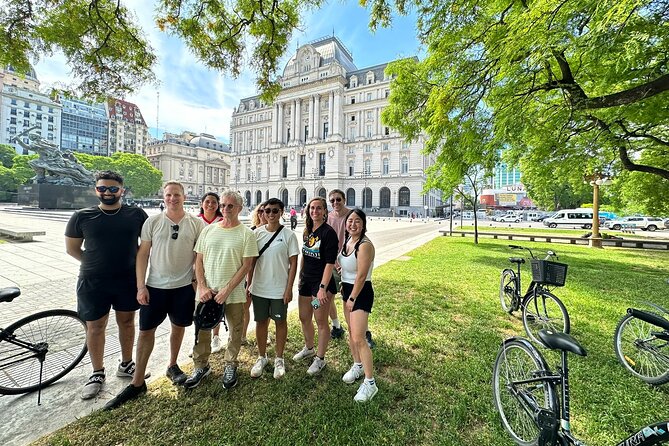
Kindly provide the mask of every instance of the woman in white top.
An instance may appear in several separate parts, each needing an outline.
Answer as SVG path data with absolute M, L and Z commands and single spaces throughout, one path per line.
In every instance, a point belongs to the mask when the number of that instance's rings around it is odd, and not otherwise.
M 365 235 L 366 231 L 366 215 L 361 209 L 352 209 L 346 217 L 346 240 L 338 257 L 338 262 L 341 268 L 342 290 L 342 296 L 344 303 L 344 314 L 350 331 L 349 344 L 354 362 L 350 370 L 345 373 L 342 379 L 346 384 L 352 384 L 364 375 L 365 378 L 353 399 L 358 402 L 366 402 L 372 399 L 378 391 L 373 375 L 373 364 L 372 353 L 366 340 L 365 334 L 368 329 L 368 319 L 372 309 L 374 298 L 374 292 L 371 281 L 375 251 L 373 244 Z

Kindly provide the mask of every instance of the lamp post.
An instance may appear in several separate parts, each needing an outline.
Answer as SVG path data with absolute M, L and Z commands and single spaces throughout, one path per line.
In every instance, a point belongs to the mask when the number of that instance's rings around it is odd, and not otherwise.
M 603 177 L 599 174 L 594 174 L 585 177 L 585 179 L 593 188 L 593 214 L 592 233 L 590 239 L 589 246 L 595 248 L 602 248 L 602 239 L 599 230 L 599 192 L 600 186 L 611 184 L 611 180 Z

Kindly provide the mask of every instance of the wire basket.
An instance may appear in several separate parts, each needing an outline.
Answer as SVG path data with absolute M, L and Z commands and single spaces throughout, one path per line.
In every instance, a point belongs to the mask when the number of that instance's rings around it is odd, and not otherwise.
M 541 284 L 556 286 L 560 287 L 565 285 L 568 264 L 567 264 L 544 260 L 533 259 L 531 261 L 532 277 L 534 282 Z

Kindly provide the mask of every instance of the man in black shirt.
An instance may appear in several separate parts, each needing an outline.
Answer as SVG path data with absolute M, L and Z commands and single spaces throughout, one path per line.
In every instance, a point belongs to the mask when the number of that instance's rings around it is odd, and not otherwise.
M 123 179 L 117 172 L 103 171 L 96 174 L 96 194 L 101 203 L 97 206 L 76 211 L 69 220 L 65 232 L 67 253 L 81 262 L 80 272 L 77 287 L 78 312 L 87 325 L 87 341 L 93 372 L 82 391 L 81 398 L 86 399 L 96 397 L 105 381 L 105 374 L 103 360 L 106 328 L 110 310 L 113 306 L 115 311 L 122 357 L 115 375 L 132 378 L 135 368 L 132 353 L 135 331 L 135 311 L 140 307 L 136 297 L 135 262 L 142 225 L 149 216 L 140 208 L 122 205 Z

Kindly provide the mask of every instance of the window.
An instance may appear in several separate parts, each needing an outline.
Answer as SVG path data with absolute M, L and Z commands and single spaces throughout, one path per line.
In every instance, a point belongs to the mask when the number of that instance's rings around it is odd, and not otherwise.
M 290 141 L 291 139 L 291 130 L 289 126 L 287 129 L 287 141 Z
M 349 130 L 350 135 L 350 139 L 354 140 L 357 136 L 357 127 L 351 127 Z
M 388 98 L 390 93 L 390 90 L 388 89 L 386 89 L 384 93 L 385 98 Z
M 366 96 L 367 101 L 371 101 L 372 99 L 372 93 L 370 92 L 368 92 Z
M 352 161 L 350 161 L 348 167 L 348 176 L 354 176 L 354 162 Z
M 10 113 L 10 115 L 15 116 L 17 115 L 17 109 L 15 108 L 11 108 Z
M 383 175 L 388 175 L 389 173 L 389 162 L 388 158 L 384 158 L 383 160 L 382 169 Z
M 351 115 L 351 122 L 354 122 L 355 120 L 355 115 Z
M 371 125 L 367 125 L 366 128 L 366 134 L 367 138 L 371 138 L 372 136 L 372 127 Z
M 389 127 L 384 127 L 384 135 L 388 136 L 390 134 Z
M 325 153 L 323 152 L 324 153 L 319 153 L 319 176 L 325 176 Z
M 382 146 L 382 150 L 384 151 L 388 151 L 389 149 L 389 143 L 383 143 Z
M 287 178 L 288 161 L 288 157 L 286 156 L 282 156 L 281 159 L 281 177 L 283 178 Z
M 355 191 L 353 188 L 349 188 L 346 192 L 346 206 L 355 207 Z
M 407 174 L 408 172 L 408 159 L 406 156 L 401 158 L 401 169 L 400 173 L 403 174 Z
M 299 158 L 299 177 L 303 178 L 305 177 L 306 167 L 306 155 L 300 155 Z
M 11 99 L 11 105 L 17 105 L 17 103 L 16 99 Z
M 364 161 L 364 175 L 370 175 L 371 173 L 371 161 L 372 160 L 368 159 Z
M 329 124 L 328 122 L 324 122 L 323 125 L 323 137 L 324 139 L 328 137 L 329 128 Z
M 379 207 L 387 209 L 390 208 L 390 189 L 386 187 L 384 187 L 380 189 L 379 193 L 379 197 L 380 203 Z
M 309 129 L 308 125 L 305 125 L 304 128 L 305 142 L 309 137 Z
M 398 194 L 398 205 L 401 206 L 410 206 L 410 191 L 407 187 L 403 187 L 399 189 Z
M 371 111 L 367 111 L 366 115 L 367 119 L 368 120 L 372 120 L 373 112 Z
M 351 104 L 355 104 L 356 102 L 355 96 L 354 98 L 352 95 L 351 100 L 350 104 L 351 102 Z
M 16 125 L 17 123 L 17 121 L 15 117 L 11 117 L 10 120 L 10 125 Z
M 369 144 L 365 144 L 364 147 L 364 152 L 367 153 L 371 153 L 371 145 Z

